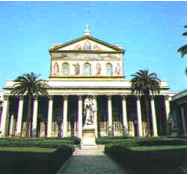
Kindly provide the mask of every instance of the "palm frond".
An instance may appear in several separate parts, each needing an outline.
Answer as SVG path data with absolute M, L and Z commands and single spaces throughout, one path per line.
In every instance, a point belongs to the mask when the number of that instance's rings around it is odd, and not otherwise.
M 48 85 L 47 86 L 46 82 L 39 78 L 40 75 L 36 75 L 35 73 L 31 72 L 32 73 L 27 73 L 17 77 L 14 81 L 15 81 L 15 84 L 14 84 L 12 89 L 11 92 L 13 95 L 23 95 L 38 96 L 42 95 L 46 96 L 48 95 L 47 91 Z
M 149 73 L 149 71 L 147 70 L 140 70 L 134 74 L 130 75 L 134 78 L 131 79 L 131 90 L 133 94 L 142 95 L 148 96 L 155 93 L 159 93 L 160 89 L 160 79 L 158 78 L 156 73 Z

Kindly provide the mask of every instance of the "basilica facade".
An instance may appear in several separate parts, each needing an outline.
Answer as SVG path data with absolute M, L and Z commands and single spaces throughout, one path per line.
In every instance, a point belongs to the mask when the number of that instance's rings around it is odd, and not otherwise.
M 89 31 L 85 31 L 84 35 L 74 40 L 51 47 L 49 51 L 51 57 L 50 64 L 50 72 L 49 79 L 45 81 L 48 85 L 48 91 L 49 97 L 39 97 L 33 99 L 32 123 L 31 126 L 33 135 L 37 137 L 61 137 L 76 136 L 82 139 L 82 134 L 86 119 L 85 105 L 87 99 L 94 99 L 96 103 L 95 114 L 93 120 L 95 131 L 95 137 L 104 136 L 118 136 L 122 135 L 133 136 L 144 136 L 148 135 L 148 125 L 149 125 L 151 132 L 149 135 L 153 136 L 166 135 L 167 131 L 167 123 L 170 111 L 170 96 L 168 84 L 164 81 L 160 81 L 160 93 L 153 97 L 150 102 L 150 120 L 147 120 L 144 104 L 144 100 L 131 92 L 131 82 L 124 75 L 124 68 L 126 69 L 124 61 L 126 60 L 125 56 L 126 54 L 123 48 L 108 43 L 93 37 Z M 26 123 L 27 105 L 28 101 L 26 96 L 16 97 L 12 96 L 10 92 L 15 81 L 7 81 L 4 88 L 3 95 L 3 109 L 1 119 L 1 136 L 26 136 Z

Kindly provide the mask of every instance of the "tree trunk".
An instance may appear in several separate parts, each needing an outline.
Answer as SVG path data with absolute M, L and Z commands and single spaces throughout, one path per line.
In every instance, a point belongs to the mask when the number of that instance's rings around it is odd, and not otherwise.
M 145 96 L 145 101 L 146 113 L 147 127 L 147 131 L 146 135 L 147 137 L 151 135 L 151 131 L 150 127 L 151 129 L 150 122 L 150 108 L 149 97 Z
M 31 127 L 32 115 L 32 96 L 29 95 L 28 98 L 28 108 L 27 106 L 28 111 L 27 115 L 26 128 L 26 137 L 30 137 L 31 135 L 31 131 L 32 125 Z

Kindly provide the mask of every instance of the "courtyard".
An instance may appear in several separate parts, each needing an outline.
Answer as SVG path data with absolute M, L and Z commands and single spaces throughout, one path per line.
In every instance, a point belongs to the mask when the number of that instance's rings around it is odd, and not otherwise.
M 187 45 L 184 41 L 187 35 L 186 14 L 186 2 L 180 2 L 88 2 L 83 2 L 0 2 L 0 34 L 1 38 L 0 47 L 1 54 L 0 67 L 0 174 L 149 174 L 187 174 L 187 88 L 185 72 L 187 51 Z
M 33 174 L 37 173 L 54 174 L 56 173 L 61 174 L 111 174 L 132 174 L 148 173 L 152 174 L 159 173 L 186 173 L 187 169 L 186 156 L 186 140 L 183 138 L 169 138 L 165 137 L 161 138 L 141 138 L 111 137 L 101 137 L 96 140 L 97 144 L 96 146 L 91 146 L 81 147 L 79 138 L 54 139 L 38 139 L 24 138 L 10 139 L 11 138 L 0 139 L 0 173 L 4 173 Z

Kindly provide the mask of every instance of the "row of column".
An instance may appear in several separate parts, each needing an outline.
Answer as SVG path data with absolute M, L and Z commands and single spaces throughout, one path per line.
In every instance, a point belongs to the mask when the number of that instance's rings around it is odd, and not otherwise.
M 1 136 L 5 136 L 6 125 L 6 121 L 8 113 L 9 108 L 8 110 L 9 103 L 8 96 L 5 96 L 4 99 L 3 105 L 3 109 L 1 123 Z M 24 101 L 22 96 L 19 97 L 18 114 L 16 130 L 16 135 L 19 136 L 21 135 L 22 126 L 23 108 Z M 47 137 L 51 137 L 52 135 L 52 129 L 53 107 L 53 96 L 50 96 L 48 102 L 48 118 L 47 133 Z M 67 127 L 68 105 L 68 98 L 67 96 L 63 96 L 63 122 L 62 126 L 63 130 L 63 137 L 67 137 Z M 81 139 L 82 135 L 82 125 L 83 103 L 82 96 L 78 96 L 78 135 Z M 122 96 L 122 101 L 123 125 L 125 134 L 128 135 L 128 130 L 127 109 L 127 96 Z M 32 134 L 35 138 L 36 134 L 37 129 L 37 125 L 38 105 L 38 100 L 39 99 L 35 98 L 33 104 L 33 111 L 32 130 Z M 137 107 L 137 111 L 138 131 L 138 136 L 143 136 L 142 127 L 142 115 L 141 110 L 140 97 L 137 97 L 136 103 Z M 151 107 L 152 116 L 153 136 L 158 136 L 156 115 L 154 99 L 152 97 L 150 101 Z M 108 127 L 112 129 L 112 96 L 108 96 Z M 170 108 L 169 99 L 165 97 L 165 102 L 167 121 L 169 116 Z M 97 135 L 97 116 L 95 117 L 96 121 L 95 122 L 96 126 L 95 131 L 96 129 L 96 137 Z
M 143 136 L 142 123 L 142 116 L 141 107 L 140 98 L 141 97 L 137 96 L 136 104 L 137 108 L 137 112 L 138 132 L 138 136 Z M 127 111 L 127 100 L 126 96 L 123 96 L 122 99 L 122 105 L 123 121 L 123 125 L 125 134 L 128 135 L 128 128 Z M 152 97 L 150 101 L 151 107 L 152 122 L 153 130 L 153 136 L 158 136 L 157 123 L 154 98 Z M 112 127 L 112 103 L 111 96 L 108 96 L 108 126 L 111 127 Z M 170 105 L 169 98 L 167 97 L 165 97 L 165 101 L 166 115 L 166 121 L 168 121 L 170 110 Z

